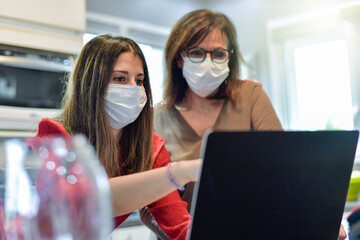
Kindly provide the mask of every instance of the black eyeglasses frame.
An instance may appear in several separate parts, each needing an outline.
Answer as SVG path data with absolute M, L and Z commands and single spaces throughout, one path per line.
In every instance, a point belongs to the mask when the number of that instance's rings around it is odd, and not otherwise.
M 183 51 L 185 51 L 190 61 L 196 63 L 200 63 L 204 61 L 208 52 L 211 56 L 211 60 L 215 63 L 216 63 L 220 64 L 226 62 L 230 57 L 232 53 L 233 55 L 233 49 L 217 48 L 211 51 L 206 51 L 205 49 L 197 47 L 192 47 L 194 48 L 183 49 Z M 205 53 L 203 59 L 200 61 L 193 61 L 191 57 L 190 59 L 189 52 L 190 51 L 194 49 L 199 49 L 204 51 Z M 213 54 L 214 51 L 220 49 L 228 52 L 228 57 L 224 60 L 220 62 L 214 61 Z

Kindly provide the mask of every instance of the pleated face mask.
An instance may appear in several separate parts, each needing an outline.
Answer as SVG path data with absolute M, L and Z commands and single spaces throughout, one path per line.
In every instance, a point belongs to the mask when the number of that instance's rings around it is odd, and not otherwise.
M 126 85 L 118 84 L 109 84 L 105 98 L 105 111 L 107 112 L 109 121 L 111 127 L 115 129 L 120 129 L 135 121 L 141 112 L 147 101 L 147 97 L 146 95 L 145 88 L 141 86 Z
M 186 81 L 193 92 L 202 97 L 206 97 L 216 90 L 227 77 L 229 74 L 228 60 L 223 63 L 214 63 L 209 57 L 205 58 L 203 62 L 197 63 L 191 62 L 188 57 L 184 57 L 183 75 Z

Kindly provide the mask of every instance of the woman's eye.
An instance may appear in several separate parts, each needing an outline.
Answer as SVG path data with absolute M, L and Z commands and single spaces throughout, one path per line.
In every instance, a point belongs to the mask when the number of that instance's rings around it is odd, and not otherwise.
M 195 49 L 193 50 L 188 53 L 192 56 L 203 56 L 204 55 L 204 51 L 201 49 Z
M 143 86 L 144 81 L 139 79 L 137 81 L 136 79 L 136 84 L 139 86 Z
M 116 77 L 114 80 L 118 82 L 125 82 L 125 77 Z
M 226 57 L 227 53 L 228 52 L 222 49 L 217 49 L 213 51 L 213 56 L 219 58 Z

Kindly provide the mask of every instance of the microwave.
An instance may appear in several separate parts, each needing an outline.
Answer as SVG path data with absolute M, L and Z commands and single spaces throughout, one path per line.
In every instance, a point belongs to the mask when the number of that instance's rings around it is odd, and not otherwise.
M 70 54 L 45 51 L 5 45 L 0 45 L 0 131 L 5 130 L 36 131 L 37 125 L 40 120 L 45 117 L 54 117 L 60 113 L 61 103 L 67 81 L 67 77 L 71 71 L 75 56 Z

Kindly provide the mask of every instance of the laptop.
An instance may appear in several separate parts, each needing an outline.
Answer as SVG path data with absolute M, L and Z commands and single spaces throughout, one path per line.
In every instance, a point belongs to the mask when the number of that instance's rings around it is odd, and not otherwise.
M 192 224 L 188 236 L 189 240 L 208 239 L 283 239 L 290 240 L 299 239 L 336 240 L 338 236 L 354 161 L 359 133 L 358 131 L 330 131 L 242 132 L 208 132 L 204 138 L 202 147 L 201 156 L 204 160 L 200 179 L 195 185 L 191 208 Z

